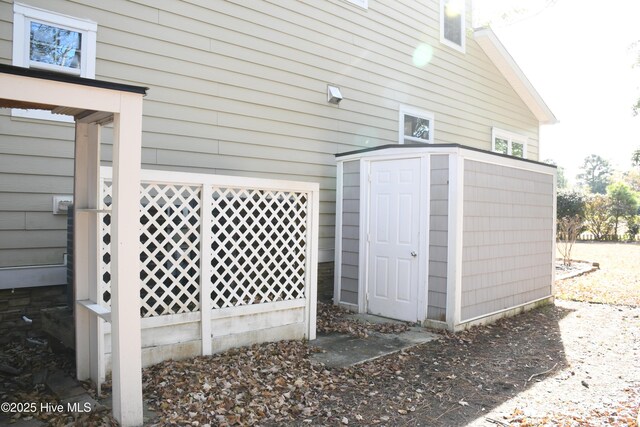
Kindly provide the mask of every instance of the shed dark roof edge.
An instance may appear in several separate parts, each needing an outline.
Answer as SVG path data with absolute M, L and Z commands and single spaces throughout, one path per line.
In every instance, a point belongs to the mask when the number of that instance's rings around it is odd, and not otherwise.
M 454 143 L 439 144 L 410 143 L 412 144 L 389 144 L 341 153 L 335 154 L 336 159 L 345 156 L 370 152 L 393 148 L 427 148 L 431 147 L 446 148 L 459 148 L 511 159 L 556 168 L 558 166 L 533 160 L 520 158 L 477 148 Z
M 76 76 L 44 70 L 40 70 L 31 68 L 27 68 L 4 64 L 0 64 L 0 73 L 8 74 L 41 79 L 62 82 L 106 89 L 140 94 L 145 95 L 148 89 L 147 87 L 137 86 L 112 82 L 100 80 L 84 78 Z

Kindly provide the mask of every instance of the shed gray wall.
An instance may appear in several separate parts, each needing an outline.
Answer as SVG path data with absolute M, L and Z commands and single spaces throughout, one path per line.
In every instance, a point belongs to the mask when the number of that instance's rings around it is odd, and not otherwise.
M 335 153 L 398 142 L 398 110 L 401 103 L 435 113 L 435 143 L 458 143 L 490 151 L 492 126 L 526 135 L 529 139 L 528 152 L 532 159 L 538 159 L 538 121 L 468 32 L 464 54 L 440 43 L 440 1 L 376 0 L 366 10 L 343 0 L 311 1 L 168 0 L 162 1 L 28 0 L 28 5 L 97 22 L 97 49 L 96 78 L 150 87 L 143 111 L 143 166 L 158 169 L 250 176 L 319 182 L 321 190 L 319 245 L 321 260 L 333 260 L 335 217 Z M 3 109 L 0 115 L 0 266 L 61 263 L 65 245 L 64 218 L 51 215 L 51 195 L 72 192 L 73 127 L 64 124 L 13 118 Z M 12 63 L 13 1 L 0 0 L 0 63 Z M 413 65 L 413 53 L 422 42 L 433 47 L 433 58 L 425 69 Z M 339 107 L 326 102 L 327 82 L 340 86 L 345 97 Z M 111 148 L 106 144 L 103 152 L 107 157 Z M 471 29 L 471 12 L 466 21 Z
M 462 321 L 481 316 L 546 297 L 552 294 L 553 248 L 553 176 L 542 173 L 474 161 L 464 160 L 463 246 L 462 277 Z
M 344 162 L 343 166 L 342 231 L 342 253 L 341 276 L 341 290 L 340 301 L 345 303 L 358 304 L 359 240 L 360 190 L 360 160 Z
M 446 321 L 447 272 L 448 206 L 449 155 L 432 155 L 430 163 L 431 168 L 430 177 L 430 192 L 429 196 L 430 204 L 429 249 L 428 305 L 427 312 L 427 318 L 433 320 Z

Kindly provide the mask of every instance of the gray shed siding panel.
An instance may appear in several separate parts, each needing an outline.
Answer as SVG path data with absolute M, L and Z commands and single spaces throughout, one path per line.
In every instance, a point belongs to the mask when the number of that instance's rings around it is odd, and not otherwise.
M 462 294 L 462 310 L 461 317 L 463 321 L 519 305 L 551 295 L 553 247 L 553 176 L 542 173 L 467 160 L 464 167 L 464 176 Z
M 340 301 L 345 303 L 358 304 L 358 290 L 359 248 L 359 234 L 360 230 L 359 225 L 360 203 L 360 161 L 352 161 L 344 162 L 343 167 L 343 193 L 342 202 L 343 206 L 342 213 L 342 250 L 341 273 L 341 290 Z
M 448 219 L 448 197 L 449 155 L 432 155 L 430 162 L 431 169 L 429 191 L 430 209 L 429 252 L 430 264 L 428 282 L 428 296 L 427 319 L 444 321 L 446 317 L 447 253 Z

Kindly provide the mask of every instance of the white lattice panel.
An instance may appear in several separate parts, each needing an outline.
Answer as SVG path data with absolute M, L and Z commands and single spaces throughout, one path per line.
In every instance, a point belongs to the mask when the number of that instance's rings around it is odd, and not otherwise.
M 142 183 L 141 188 L 140 222 L 141 264 L 140 278 L 141 282 L 141 316 L 147 317 L 198 311 L 200 306 L 199 300 L 200 260 L 200 188 L 196 186 L 150 183 Z M 110 298 L 110 214 L 104 214 L 101 223 L 102 253 L 101 265 L 103 302 L 108 305 Z M 105 181 L 103 185 L 103 204 L 106 209 L 111 205 L 111 182 Z
M 305 193 L 229 188 L 213 188 L 210 204 L 214 224 L 210 228 L 213 234 L 212 251 L 211 299 L 213 308 L 233 307 L 244 305 L 305 298 L 305 271 L 307 247 L 307 232 L 308 198 Z
M 164 183 L 142 183 L 141 188 L 140 240 L 141 244 L 141 316 L 146 317 L 200 311 L 201 259 L 211 260 L 210 268 L 203 279 L 207 281 L 212 309 L 306 298 L 307 266 L 309 253 L 308 240 L 309 198 L 307 192 L 234 188 L 208 184 L 211 197 L 207 204 L 210 223 L 202 225 L 201 186 Z M 100 229 L 101 248 L 100 293 L 103 305 L 109 306 L 111 295 L 110 214 L 101 214 Z M 103 180 L 102 209 L 110 209 L 112 189 L 110 180 Z M 210 234 L 210 253 L 201 254 L 201 229 Z

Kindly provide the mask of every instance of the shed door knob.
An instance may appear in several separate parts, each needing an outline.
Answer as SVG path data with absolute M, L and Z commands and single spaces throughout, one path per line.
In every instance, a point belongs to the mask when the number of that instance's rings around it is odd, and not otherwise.
M 412 251 L 411 254 L 412 257 L 416 257 L 417 255 L 418 254 L 414 251 Z

